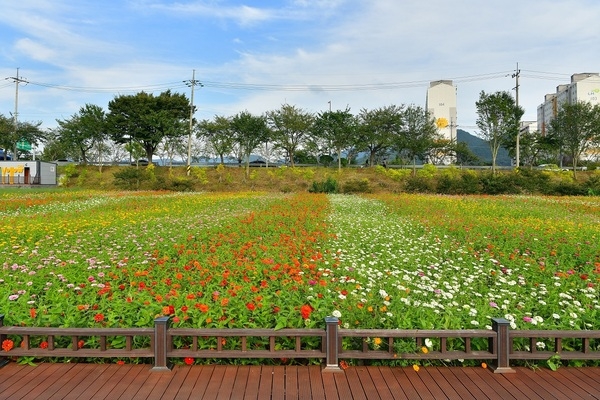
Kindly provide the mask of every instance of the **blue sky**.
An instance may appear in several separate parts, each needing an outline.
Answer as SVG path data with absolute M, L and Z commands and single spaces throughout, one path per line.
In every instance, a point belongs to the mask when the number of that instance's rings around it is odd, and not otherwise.
M 157 94 L 167 89 L 191 95 L 185 83 L 196 70 L 196 79 L 205 85 L 195 90 L 196 119 L 209 119 L 216 115 L 230 116 L 244 110 L 259 114 L 287 103 L 311 112 L 335 109 L 351 108 L 352 112 L 395 104 L 425 105 L 426 90 L 431 80 L 452 79 L 458 91 L 458 127 L 473 132 L 477 116 L 475 106 L 480 91 L 514 90 L 515 80 L 511 76 L 518 62 L 521 73 L 519 99 L 525 110 L 524 120 L 535 120 L 537 105 L 560 84 L 568 83 L 573 72 L 600 72 L 600 3 L 596 0 L 512 0 L 494 1 L 466 0 L 299 0 L 263 1 L 211 0 L 103 0 L 19 0 L 3 2 L 0 19 L 0 112 L 8 117 L 15 109 L 15 84 L 9 78 L 16 76 L 16 69 L 30 83 L 19 85 L 18 119 L 43 122 L 44 128 L 56 127 L 56 119 L 67 119 L 88 102 L 107 108 L 108 102 L 118 94 L 134 94 L 143 90 Z

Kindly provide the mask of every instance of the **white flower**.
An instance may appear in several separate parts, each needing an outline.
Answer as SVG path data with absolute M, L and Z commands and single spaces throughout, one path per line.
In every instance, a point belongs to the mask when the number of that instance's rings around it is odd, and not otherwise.
M 560 315 L 559 315 L 555 313 L 553 313 L 552 316 L 554 319 L 560 319 Z
M 338 318 L 340 318 L 342 315 L 340 311 L 339 310 L 335 310 L 332 312 L 332 316 Z
M 432 348 L 433 344 L 431 339 L 427 338 L 426 338 L 424 342 L 425 346 L 428 348 Z
M 473 321 L 472 319 L 471 324 L 477 326 L 479 325 L 479 322 L 474 320 Z

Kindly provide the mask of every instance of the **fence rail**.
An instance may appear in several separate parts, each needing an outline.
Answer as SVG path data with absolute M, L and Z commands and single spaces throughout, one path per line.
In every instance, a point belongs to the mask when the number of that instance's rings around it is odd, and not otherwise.
M 168 371 L 171 367 L 169 360 L 174 358 L 293 359 L 320 359 L 325 361 L 325 371 L 340 371 L 340 360 L 347 359 L 385 360 L 398 359 L 458 360 L 467 359 L 488 361 L 495 373 L 515 372 L 510 366 L 510 360 L 546 360 L 554 356 L 567 360 L 600 360 L 600 330 L 580 331 L 546 330 L 509 330 L 509 321 L 501 318 L 492 320 L 492 330 L 416 330 L 384 329 L 340 329 L 338 318 L 326 317 L 326 329 L 207 329 L 169 328 L 170 317 L 158 317 L 153 328 L 69 328 L 4 326 L 4 315 L 0 315 L 0 339 L 5 357 L 130 358 L 153 358 L 153 371 Z

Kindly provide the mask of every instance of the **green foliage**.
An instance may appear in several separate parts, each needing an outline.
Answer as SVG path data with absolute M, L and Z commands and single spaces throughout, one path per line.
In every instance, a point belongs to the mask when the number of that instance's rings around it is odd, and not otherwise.
M 77 166 L 74 164 L 69 164 L 65 166 L 63 171 L 65 176 L 69 179 L 77 175 L 78 171 L 77 170 Z
M 77 185 L 81 187 L 84 186 L 88 177 L 88 171 L 87 169 L 83 169 L 79 174 L 77 180 Z
M 556 355 L 551 356 L 546 362 L 549 368 L 553 371 L 557 371 L 558 369 L 561 365 L 561 358 L 559 354 L 554 354 Z
M 515 182 L 509 175 L 503 174 L 486 173 L 481 176 L 482 193 L 494 195 L 501 194 L 516 194 L 520 192 L 518 187 Z
M 329 177 L 324 181 L 316 182 L 318 181 L 313 181 L 311 187 L 309 188 L 309 192 L 314 193 L 338 193 L 339 189 L 338 181 L 331 177 Z
M 370 193 L 371 191 L 369 185 L 369 181 L 366 177 L 362 179 L 353 179 L 346 182 L 342 185 L 342 193 Z
M 436 185 L 435 180 L 429 177 L 425 178 L 420 176 L 411 175 L 407 177 L 405 185 L 405 190 L 410 193 L 435 193 L 435 187 Z
M 600 173 L 596 173 L 592 175 L 591 175 L 587 181 L 585 182 L 584 186 L 587 191 L 587 194 L 591 196 L 600 196 Z
M 121 189 L 130 190 L 136 190 L 140 189 L 140 185 L 144 182 L 149 180 L 148 174 L 144 169 L 132 168 L 125 168 L 118 171 L 113 174 L 115 181 L 115 185 Z
M 436 165 L 430 164 L 424 164 L 422 168 L 418 171 L 418 175 L 423 177 L 426 178 L 433 178 L 436 173 L 437 169 Z

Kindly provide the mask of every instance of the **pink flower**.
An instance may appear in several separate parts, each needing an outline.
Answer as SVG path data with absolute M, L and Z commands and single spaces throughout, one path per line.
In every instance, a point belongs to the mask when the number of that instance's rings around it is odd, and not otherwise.
M 523 319 L 524 322 L 531 323 L 533 319 L 532 318 L 528 316 L 524 316 Z

